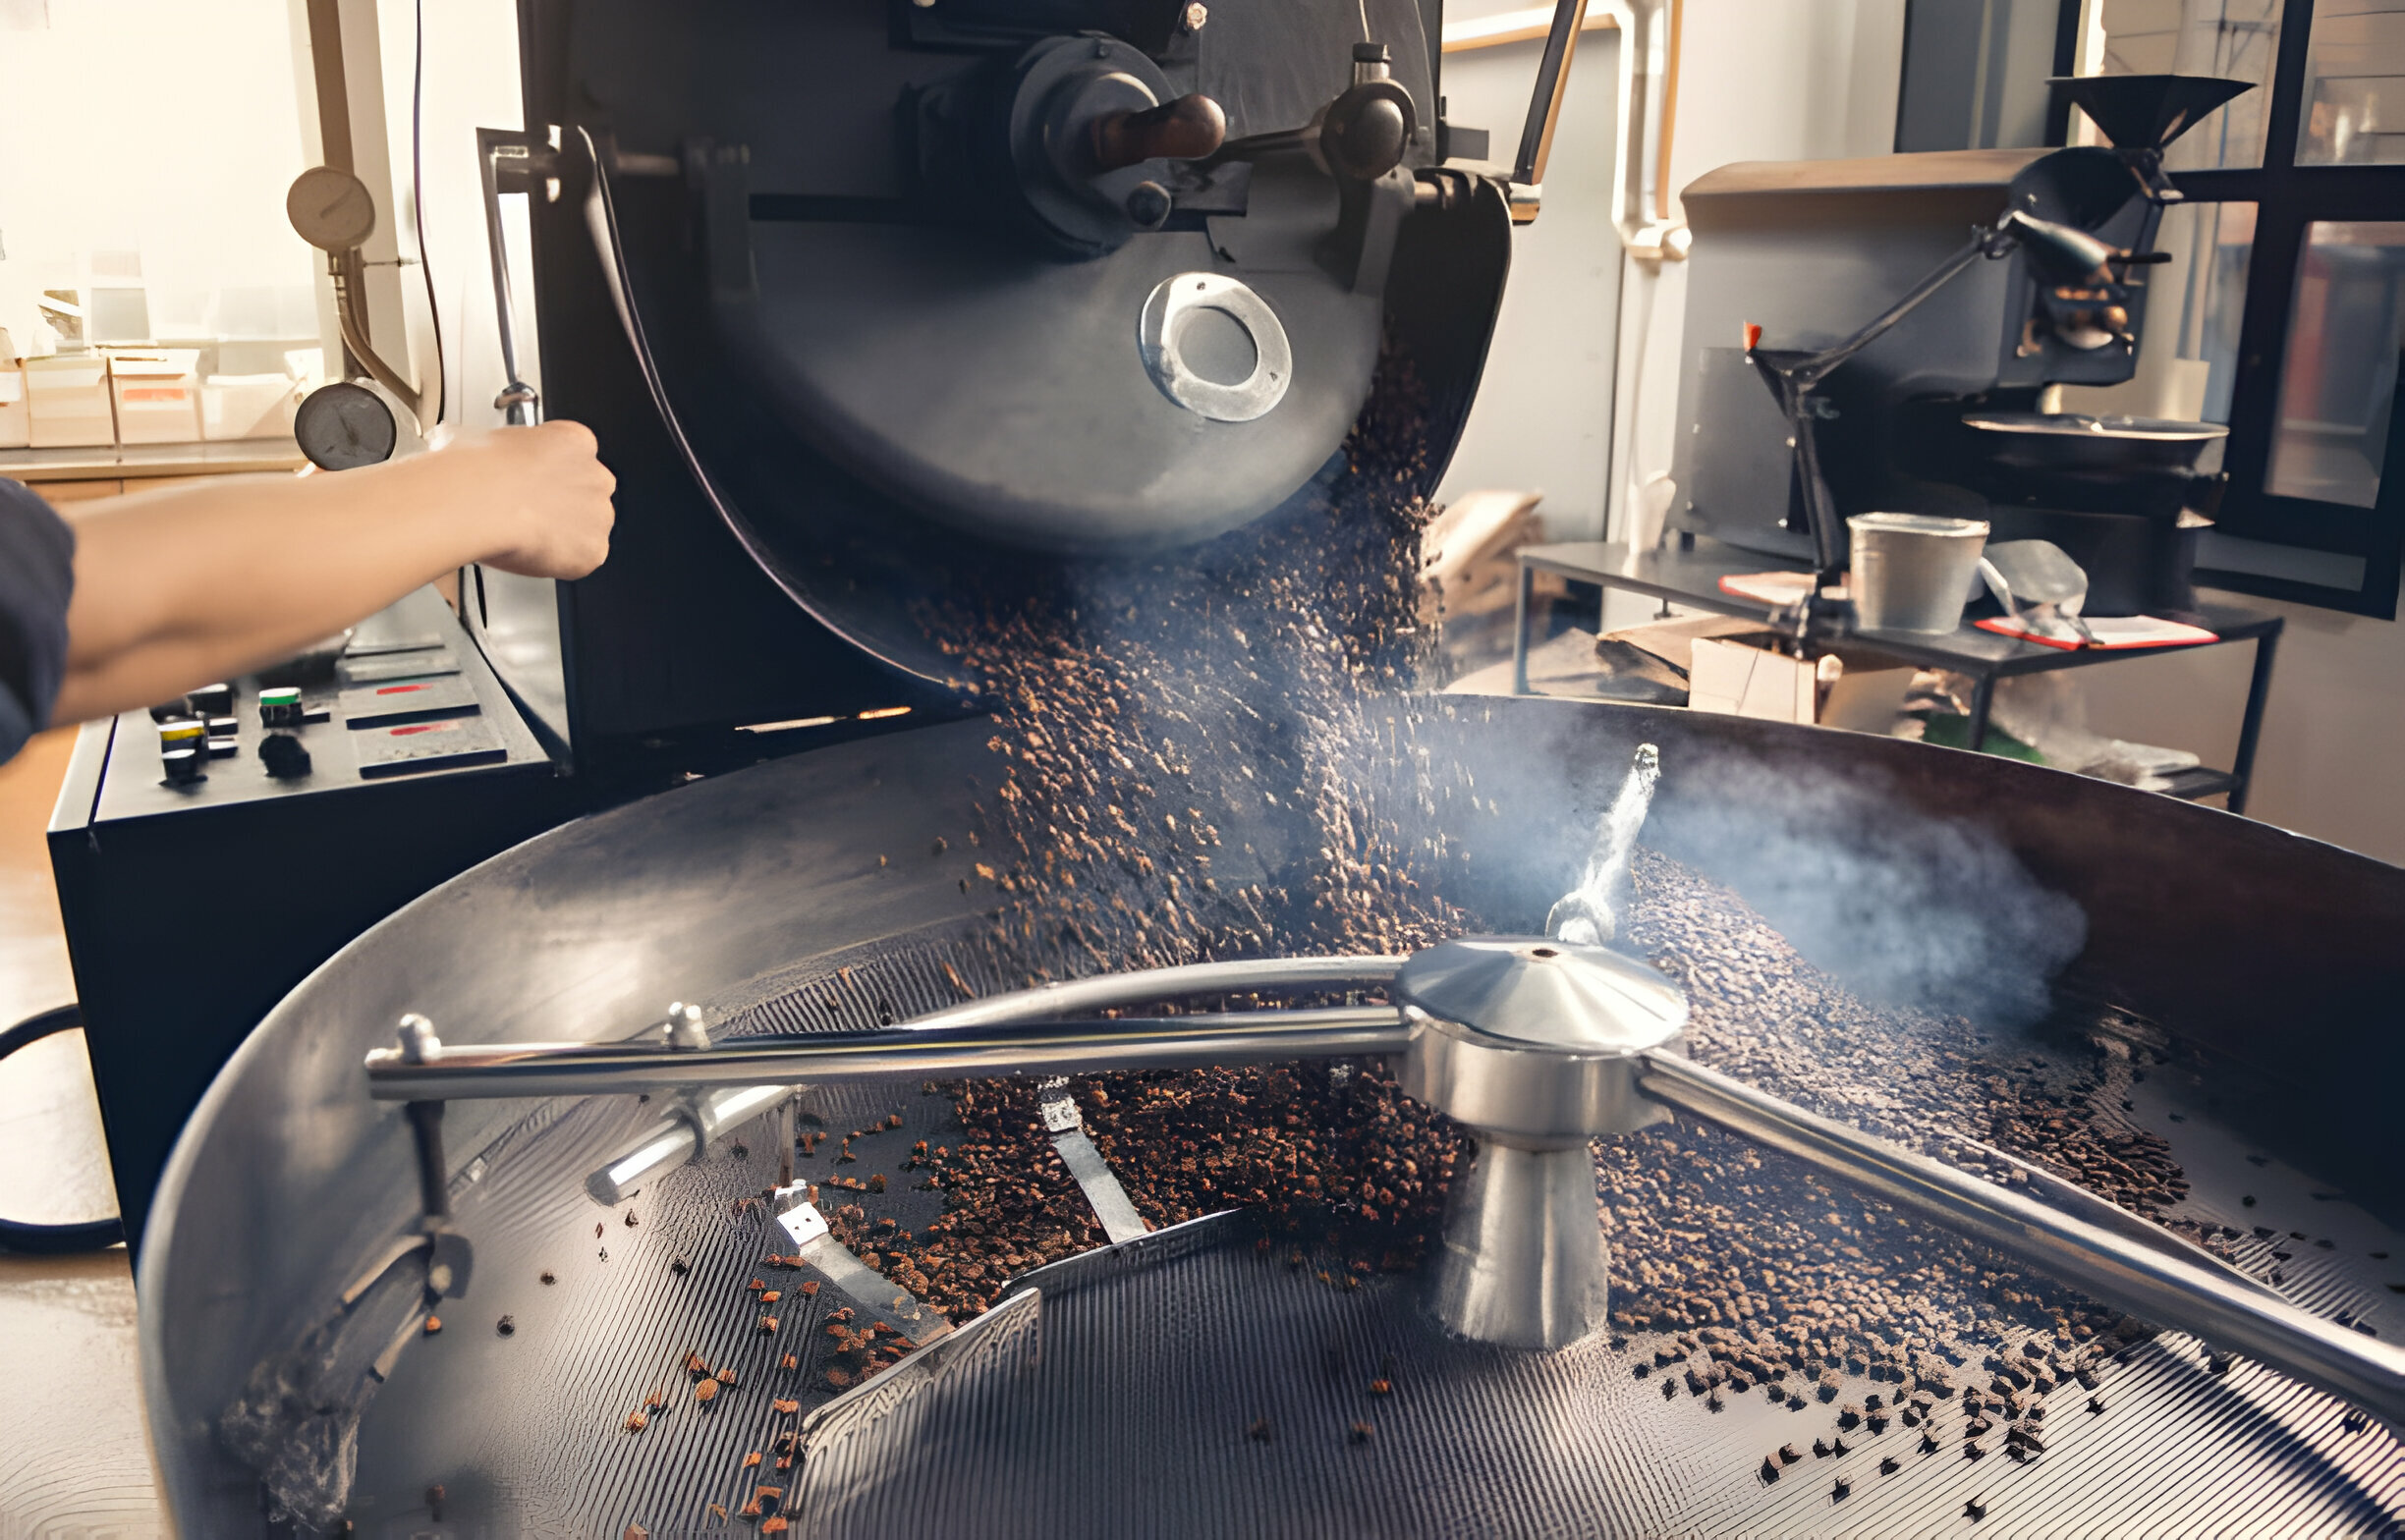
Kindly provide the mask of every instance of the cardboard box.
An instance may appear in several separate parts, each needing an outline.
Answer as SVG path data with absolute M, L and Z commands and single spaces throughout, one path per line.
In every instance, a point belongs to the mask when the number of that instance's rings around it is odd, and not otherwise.
M 24 448 L 29 444 L 30 421 L 22 358 L 9 332 L 0 327 L 0 449 Z
M 197 371 L 198 353 L 194 350 L 161 350 L 113 354 L 110 366 L 119 443 L 126 445 L 191 443 L 202 439 Z
M 285 374 L 208 375 L 200 390 L 202 436 L 209 441 L 291 437 L 301 392 L 297 381 Z
M 1692 643 L 1690 705 L 1694 709 L 1880 734 L 1888 734 L 1898 716 L 1915 670 L 1878 654 L 1846 649 L 1823 653 L 1811 662 L 1768 649 L 1772 633 L 1762 632 L 1735 637 L 1696 637 Z
M 113 447 L 117 441 L 108 360 L 100 355 L 60 355 L 25 360 L 25 369 L 29 415 L 28 442 L 31 448 Z
M 26 448 L 30 444 L 30 413 L 25 373 L 19 362 L 0 358 L 0 449 Z

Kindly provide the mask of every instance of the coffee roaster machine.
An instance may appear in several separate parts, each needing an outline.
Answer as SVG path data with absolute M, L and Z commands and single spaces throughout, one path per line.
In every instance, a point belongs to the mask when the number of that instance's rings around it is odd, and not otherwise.
M 1445 944 L 1412 958 L 1250 958 L 1025 991 L 977 948 L 996 903 L 969 840 L 1000 764 L 974 708 L 977 658 L 932 645 L 930 614 L 1039 589 L 1076 565 L 1189 547 L 1343 485 L 1347 432 L 1398 367 L 1416 379 L 1432 485 L 1477 385 L 1516 218 L 1528 215 L 1581 4 L 1560 5 L 1511 171 L 1464 164 L 1468 136 L 1441 121 L 1434 7 L 1097 4 L 531 4 L 523 30 L 531 132 L 481 138 L 489 191 L 531 198 L 543 382 L 508 401 L 591 423 L 621 480 L 618 553 L 596 578 L 552 591 L 472 572 L 461 604 L 472 650 L 547 751 L 587 775 L 651 765 L 711 774 L 558 827 L 432 889 L 337 953 L 264 1017 L 203 1096 L 163 1176 L 140 1259 L 145 1396 L 170 1504 L 195 1533 L 708 1533 L 765 1518 L 823 1533 L 1582 1533 L 1935 1528 L 1965 1513 L 1964 1464 L 1928 1465 L 1853 1509 L 1705 1451 L 1759 1442 L 1771 1411 L 1663 1404 L 1599 1329 L 1607 1292 L 1587 1141 L 1674 1116 L 1728 1128 L 2186 1335 L 2131 1369 L 2136 1431 L 2056 1444 L 1999 1527 L 2034 1533 L 2136 1512 L 2172 1531 L 2363 1527 L 2405 1506 L 2405 1375 L 2354 1270 L 2292 1298 L 2071 1190 L 2041 1203 L 1946 1170 L 1678 1057 L 1684 999 L 1641 960 L 1539 936 Z M 2345 1174 L 2356 1250 L 2379 1251 L 2402 1212 L 2377 1129 L 2404 1078 L 2393 952 L 2405 875 L 2209 809 L 1990 758 L 1751 721 L 1519 699 L 1375 706 L 1367 736 L 1473 776 L 1489 800 L 1457 899 L 1538 932 L 1590 836 L 1596 800 L 1642 742 L 1664 765 L 1661 807 L 1768 807 L 1810 778 L 1877 788 L 1898 819 L 1977 821 L 2087 917 L 2080 988 L 2157 1033 L 2151 1047 L 2241 1068 L 2253 1097 L 2210 1116 L 2289 1170 Z M 833 1126 L 931 1077 L 1372 1057 L 1480 1145 L 1428 1275 L 1339 1292 L 1262 1265 L 1241 1213 L 1147 1233 L 1062 1095 L 1040 1117 L 1113 1242 L 1018 1280 L 984 1316 L 946 1323 L 841 1244 L 783 1182 L 795 1088 Z M 767 1251 L 912 1346 L 898 1366 L 843 1395 L 815 1383 L 740 1416 L 634 1418 Z M 1319 1363 L 1408 1360 L 1414 1415 L 1384 1418 L 1374 1441 L 1304 1435 L 1334 1403 Z M 702 750 L 810 734 L 799 722 L 909 704 L 911 727 L 719 773 Z M 786 1395 L 774 1352 L 754 1342 L 724 1400 Z M 710 1484 L 742 1470 L 752 1512 L 711 1512 Z M 2204 1377 L 2196 1343 L 2246 1355 L 2239 1374 Z M 899 1154 L 855 1169 L 904 1189 Z
M 2148 318 L 2152 273 L 2170 257 L 2153 247 L 2163 210 L 2181 197 L 2160 167 L 2163 147 L 2247 85 L 2240 82 L 2174 76 L 2103 76 L 2054 81 L 2057 98 L 2078 105 L 2109 138 L 2110 147 L 1945 151 L 1796 165 L 1746 162 L 1709 172 L 1682 193 L 1697 245 L 1688 297 L 1674 477 L 1681 490 L 1672 528 L 1834 571 L 1844 565 L 1847 515 L 1886 510 L 1986 520 L 1995 540 L 2043 539 L 2059 545 L 2089 573 L 2089 614 L 2160 612 L 2190 606 L 2194 545 L 2218 501 L 2218 424 L 2044 411 L 2054 386 L 2112 386 L 2132 379 Z
M 529 4 L 522 38 L 530 133 L 486 132 L 475 142 L 496 254 L 505 198 L 531 209 L 534 291 L 514 297 L 501 254 L 492 269 L 508 421 L 564 416 L 591 426 L 618 480 L 612 560 L 569 584 L 470 568 L 456 615 L 423 593 L 301 669 L 229 684 L 85 732 L 50 835 L 128 1237 L 138 1246 L 157 1171 L 211 1073 L 267 1009 L 341 944 L 430 885 L 577 813 L 736 763 L 976 711 L 980 679 L 928 641 L 929 604 L 1006 602 L 1078 561 L 1185 546 L 1327 492 L 1382 354 L 1427 390 L 1431 488 L 1474 394 L 1508 261 L 1511 222 L 1532 218 L 1575 29 L 1552 39 L 1515 164 L 1485 167 L 1485 138 L 1440 117 L 1436 6 L 1386 0 L 1300 19 L 1271 4 L 945 4 L 841 7 Z M 374 203 L 344 166 L 314 169 L 293 191 L 296 229 L 327 252 L 361 382 L 327 387 L 303 414 L 303 446 L 329 470 L 373 462 L 423 435 L 408 412 L 440 412 L 380 360 L 352 302 Z M 516 356 L 518 311 L 537 319 L 541 364 Z M 361 754 L 370 735 L 461 752 Z M 298 688 L 308 708 L 282 722 L 261 691 Z M 280 738 L 303 746 L 272 768 L 260 749 Z M 313 44 L 339 62 L 339 27 Z

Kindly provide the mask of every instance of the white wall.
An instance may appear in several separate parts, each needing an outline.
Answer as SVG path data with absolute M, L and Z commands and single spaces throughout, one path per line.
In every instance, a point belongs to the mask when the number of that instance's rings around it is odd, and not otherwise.
M 378 206 L 377 230 L 365 248 L 368 325 L 378 353 L 403 376 L 424 387 L 442 361 L 444 423 L 473 427 L 498 424 L 490 403 L 502 383 L 475 146 L 476 128 L 517 129 L 522 121 L 515 8 L 510 0 L 435 0 L 422 6 L 384 0 L 341 0 L 342 45 L 357 171 Z M 536 384 L 524 197 L 504 198 L 504 221 L 512 233 L 523 370 Z M 307 84 L 311 72 L 304 0 L 290 0 L 297 69 Z M 319 150 L 313 99 L 304 122 L 304 139 L 312 158 Z M 324 325 L 331 353 L 335 338 L 328 287 Z M 423 169 L 423 208 L 415 172 Z
M 37 346 L 34 299 L 42 289 L 80 287 L 94 252 L 139 252 L 155 331 L 312 337 L 313 255 L 285 222 L 284 195 L 304 162 L 286 0 L 47 0 L 47 6 L 15 11 L 0 35 L 0 320 L 23 349 Z
M 1618 32 L 1596 28 L 1582 35 L 1545 177 L 1540 217 L 1513 234 L 1512 265 L 1482 387 L 1437 498 L 1447 502 L 1469 491 L 1491 488 L 1540 490 L 1550 539 L 1600 539 L 1605 522 L 1621 252 L 1610 202 L 1616 139 Z M 1453 53 L 1442 62 L 1442 89 L 1451 122 L 1489 131 L 1492 160 L 1512 160 L 1526 116 L 1541 42 L 1531 41 Z M 1521 7 L 1525 0 L 1486 0 L 1447 7 L 1453 20 Z
M 1835 158 L 1882 154 L 1892 149 L 1903 36 L 1904 0 L 1684 0 L 1669 187 L 1681 190 L 1708 171 L 1735 161 Z M 1649 479 L 1667 473 L 1672 458 L 1685 302 L 1686 265 L 1668 260 L 1655 269 L 1630 260 L 1624 278 L 1617 462 L 1610 524 L 1612 539 L 1631 538 L 1631 513 Z M 1613 624 L 1633 623 L 1639 613 L 1614 606 Z

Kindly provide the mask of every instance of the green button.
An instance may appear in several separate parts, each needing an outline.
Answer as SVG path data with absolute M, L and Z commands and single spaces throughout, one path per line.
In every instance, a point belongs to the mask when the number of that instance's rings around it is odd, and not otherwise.
M 300 704 L 303 691 L 295 686 L 262 689 L 258 694 L 261 706 L 283 706 Z

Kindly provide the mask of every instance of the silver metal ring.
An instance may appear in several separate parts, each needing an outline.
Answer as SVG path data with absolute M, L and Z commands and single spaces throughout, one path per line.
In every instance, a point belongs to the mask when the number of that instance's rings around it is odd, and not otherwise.
M 1171 401 L 1211 420 L 1230 422 L 1251 421 L 1263 415 L 1279 405 L 1291 382 L 1293 363 L 1289 340 L 1275 313 L 1259 296 L 1239 280 L 1215 273 L 1187 272 L 1165 280 L 1152 291 L 1143 310 L 1140 336 L 1143 360 L 1153 380 Z M 1240 383 L 1223 384 L 1203 378 L 1188 366 L 1178 344 L 1186 316 L 1203 309 L 1217 310 L 1237 323 L 1251 338 L 1257 355 L 1253 372 Z

